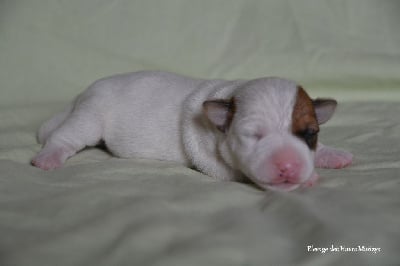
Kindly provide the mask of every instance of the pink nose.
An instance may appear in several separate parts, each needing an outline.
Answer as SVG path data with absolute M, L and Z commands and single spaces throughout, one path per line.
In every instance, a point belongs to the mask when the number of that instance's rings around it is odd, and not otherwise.
M 277 172 L 276 171 L 277 176 L 275 182 L 283 182 L 287 181 L 291 182 L 296 183 L 298 182 L 301 170 L 301 161 L 299 156 L 296 152 L 289 148 L 285 148 L 278 151 L 273 155 L 272 160 Z
M 280 162 L 276 163 L 276 166 L 278 170 L 279 174 L 280 177 L 285 179 L 286 180 L 294 179 L 298 177 L 299 173 L 299 166 L 297 162 L 285 161 L 284 162 Z

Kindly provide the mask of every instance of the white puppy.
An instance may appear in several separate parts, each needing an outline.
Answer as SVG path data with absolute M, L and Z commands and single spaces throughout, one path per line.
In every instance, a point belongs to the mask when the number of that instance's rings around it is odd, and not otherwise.
M 32 161 L 33 165 L 46 170 L 58 168 L 70 157 L 87 146 L 94 146 L 103 140 L 108 150 L 117 156 L 125 158 L 136 157 L 175 161 L 197 169 L 206 174 L 221 180 L 238 180 L 249 179 L 262 188 L 291 190 L 303 185 L 310 186 L 318 179 L 313 167 L 340 168 L 349 165 L 352 161 L 352 155 L 348 152 L 325 147 L 317 141 L 319 126 L 330 118 L 336 108 L 336 100 L 324 99 L 311 100 L 305 91 L 294 82 L 279 78 L 263 78 L 252 80 L 238 80 L 234 81 L 193 79 L 170 73 L 145 71 L 133 73 L 117 75 L 97 81 L 75 99 L 71 105 L 42 125 L 38 134 L 39 142 L 43 144 L 43 148 Z

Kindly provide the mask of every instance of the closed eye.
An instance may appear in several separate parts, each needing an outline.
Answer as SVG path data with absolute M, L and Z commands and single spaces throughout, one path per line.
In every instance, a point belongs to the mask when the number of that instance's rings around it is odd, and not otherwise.
M 303 136 L 307 136 L 311 137 L 317 135 L 319 131 L 320 130 L 313 129 L 311 128 L 307 128 L 304 132 L 303 130 Z
M 259 140 L 263 138 L 263 134 L 256 132 L 257 133 L 252 132 L 254 133 L 249 133 L 243 134 L 244 137 L 252 139 Z
M 319 129 L 309 128 L 306 129 L 301 131 L 296 134 L 297 136 L 305 142 L 310 149 L 314 150 L 316 147 Z
M 258 140 L 262 139 L 264 136 L 264 134 L 260 132 L 257 132 L 253 134 L 253 137 Z
M 244 132 L 243 135 L 244 136 L 247 138 L 253 139 L 259 141 L 257 140 L 261 140 L 265 135 L 265 133 L 264 132 L 260 130 L 255 130 L 257 131 L 252 131 Z
M 248 139 L 259 141 L 260 140 L 266 136 L 268 131 L 266 127 L 260 123 L 261 124 L 251 123 L 246 123 L 240 127 L 240 131 L 238 131 L 239 135 L 240 135 Z

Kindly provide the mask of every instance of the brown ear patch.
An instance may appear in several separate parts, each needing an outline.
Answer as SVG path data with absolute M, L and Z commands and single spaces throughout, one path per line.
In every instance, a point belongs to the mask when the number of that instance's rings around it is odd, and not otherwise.
M 292 117 L 292 133 L 301 139 L 306 142 L 310 149 L 315 150 L 317 143 L 317 135 L 319 131 L 319 128 L 312 100 L 301 86 L 298 86 L 297 95 L 293 110 Z

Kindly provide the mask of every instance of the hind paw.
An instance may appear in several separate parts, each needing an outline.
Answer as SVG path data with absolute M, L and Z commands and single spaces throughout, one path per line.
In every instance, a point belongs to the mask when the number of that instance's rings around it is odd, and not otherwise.
M 44 149 L 37 154 L 32 160 L 31 163 L 32 165 L 44 170 L 52 170 L 61 167 L 65 161 L 68 157 L 68 153 L 66 149 L 64 148 L 54 148 L 50 149 Z

